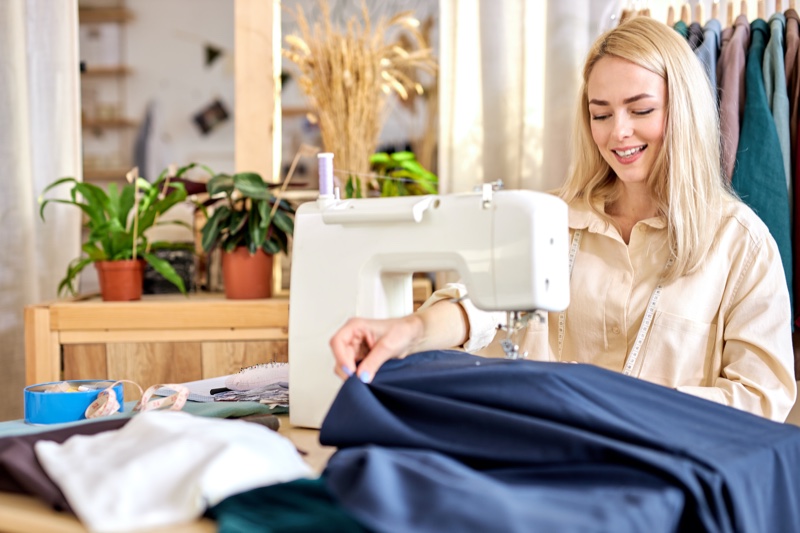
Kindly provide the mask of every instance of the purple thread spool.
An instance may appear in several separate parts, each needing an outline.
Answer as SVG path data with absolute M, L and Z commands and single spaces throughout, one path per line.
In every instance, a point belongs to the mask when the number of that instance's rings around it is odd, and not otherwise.
M 319 186 L 319 190 L 320 196 L 333 196 L 333 160 L 334 154 L 329 152 L 317 154 L 318 160 Z

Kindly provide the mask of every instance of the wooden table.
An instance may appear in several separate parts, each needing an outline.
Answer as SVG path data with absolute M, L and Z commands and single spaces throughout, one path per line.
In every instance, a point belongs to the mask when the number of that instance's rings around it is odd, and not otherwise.
M 88 531 L 74 516 L 54 511 L 35 498 L 21 495 L 0 492 L 0 531 L 11 533 L 68 533 L 77 532 L 84 533 Z M 295 427 L 291 426 L 288 415 L 278 415 L 281 419 L 281 427 L 279 432 L 291 440 L 299 450 L 306 452 L 304 459 L 317 473 L 321 472 L 335 448 L 321 446 L 318 441 L 318 430 Z M 213 520 L 201 519 L 192 523 L 162 528 L 148 529 L 146 533 L 207 533 L 217 531 Z
M 144 388 L 157 383 L 182 383 L 235 373 L 243 367 L 271 361 L 288 361 L 288 299 L 229 300 L 220 294 L 194 294 L 187 297 L 179 295 L 146 295 L 142 300 L 129 302 L 106 302 L 93 298 L 33 305 L 25 308 L 26 385 L 70 379 L 125 379 L 135 381 Z M 126 397 L 133 398 L 136 388 L 126 384 Z

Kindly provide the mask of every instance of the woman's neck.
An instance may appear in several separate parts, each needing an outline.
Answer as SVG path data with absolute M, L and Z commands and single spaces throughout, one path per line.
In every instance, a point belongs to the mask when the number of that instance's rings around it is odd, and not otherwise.
M 606 213 L 617 223 L 621 235 L 625 243 L 629 243 L 632 229 L 638 222 L 658 215 L 658 207 L 649 190 L 645 187 L 633 187 L 620 184 L 620 194 L 618 198 L 605 206 Z
M 655 199 L 647 186 L 636 187 L 629 185 L 620 184 L 619 195 L 616 200 L 606 205 L 606 212 L 613 217 L 620 217 L 630 220 L 640 221 L 645 219 L 654 217 L 658 215 L 658 208 Z

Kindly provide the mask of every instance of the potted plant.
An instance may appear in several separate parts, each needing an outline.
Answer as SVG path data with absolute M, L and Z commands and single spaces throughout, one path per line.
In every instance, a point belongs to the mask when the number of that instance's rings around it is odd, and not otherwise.
M 68 265 L 66 274 L 57 287 L 59 296 L 65 293 L 77 294 L 75 281 L 86 266 L 94 264 L 98 272 L 102 298 L 107 301 L 140 300 L 142 291 L 142 274 L 145 261 L 185 294 L 185 287 L 182 280 L 168 262 L 155 256 L 151 251 L 174 245 L 164 241 L 150 242 L 145 234 L 147 229 L 159 223 L 158 218 L 177 203 L 185 200 L 187 196 L 185 185 L 173 181 L 164 172 L 154 184 L 138 177 L 133 170 L 128 176 L 128 182 L 120 189 L 116 183 L 109 183 L 107 191 L 93 184 L 79 181 L 72 177 L 61 178 L 46 187 L 39 198 L 41 219 L 45 221 L 44 210 L 49 203 L 61 203 L 76 206 L 83 211 L 85 221 L 83 225 L 88 232 L 82 245 L 82 254 Z M 71 184 L 70 199 L 51 198 L 47 199 L 43 196 L 50 190 L 66 184 Z
M 370 158 L 371 171 L 375 173 L 377 179 L 368 180 L 366 188 L 357 176 L 348 177 L 345 187 L 345 197 L 350 198 L 354 197 L 359 198 L 365 188 L 368 192 L 368 196 L 378 196 L 385 197 L 414 195 L 437 194 L 438 186 L 438 179 L 436 175 L 423 167 L 417 160 L 414 153 L 409 151 L 401 151 L 392 153 L 380 152 L 373 154 Z
M 289 242 L 294 230 L 294 210 L 286 200 L 278 200 L 269 190 L 281 184 L 267 184 L 258 173 L 242 172 L 233 175 L 219 174 L 211 178 L 207 184 L 212 212 L 202 230 L 202 247 L 207 253 L 219 248 L 222 252 L 223 281 L 226 297 L 233 299 L 267 298 L 272 296 L 272 271 L 274 254 L 287 251 Z

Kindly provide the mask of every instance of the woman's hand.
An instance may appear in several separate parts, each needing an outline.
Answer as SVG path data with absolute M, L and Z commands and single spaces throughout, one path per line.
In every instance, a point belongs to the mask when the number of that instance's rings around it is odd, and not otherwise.
M 424 322 L 420 316 L 412 314 L 402 318 L 380 319 L 351 318 L 331 337 L 330 344 L 337 364 L 335 371 L 340 377 L 345 378 L 357 373 L 358 378 L 367 383 L 371 381 L 382 364 L 391 358 L 402 358 L 414 352 L 424 336 Z

